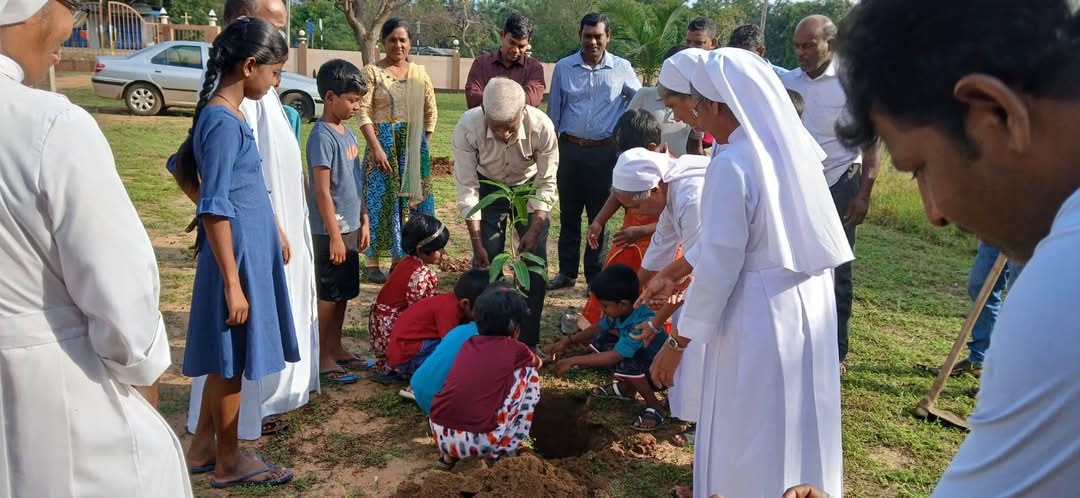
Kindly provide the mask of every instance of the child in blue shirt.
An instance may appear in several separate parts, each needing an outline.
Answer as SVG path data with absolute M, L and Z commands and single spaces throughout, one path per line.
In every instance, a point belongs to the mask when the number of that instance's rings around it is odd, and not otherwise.
M 550 347 L 553 361 L 573 344 L 590 344 L 593 353 L 561 359 L 556 364 L 556 373 L 563 375 L 575 368 L 614 367 L 615 382 L 610 385 L 594 387 L 591 392 L 592 397 L 629 400 L 640 393 L 648 407 L 632 426 L 637 430 L 651 433 L 665 421 L 660 412 L 662 406 L 655 393 L 658 387 L 654 386 L 649 376 L 649 370 L 654 358 L 667 339 L 667 334 L 662 328 L 656 331 L 656 336 L 647 344 L 633 337 L 640 335 L 639 326 L 655 317 L 655 313 L 645 305 L 633 307 L 640 294 L 640 282 L 634 270 L 627 265 L 615 264 L 605 268 L 590 282 L 590 290 L 599 302 L 604 316 L 597 324 L 561 340 Z

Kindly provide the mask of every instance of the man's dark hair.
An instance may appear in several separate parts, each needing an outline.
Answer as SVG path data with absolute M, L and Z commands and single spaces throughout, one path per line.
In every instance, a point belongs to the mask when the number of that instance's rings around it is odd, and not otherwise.
M 842 24 L 838 41 L 838 58 L 844 62 L 838 68 L 848 98 L 847 105 L 851 118 L 836 127 L 841 142 L 850 147 L 868 145 L 877 139 L 870 117 L 871 109 L 907 126 L 934 126 L 946 133 L 971 156 L 979 155 L 964 130 L 967 107 L 953 96 L 954 85 L 964 76 L 977 73 L 992 76 L 1018 91 L 1040 98 L 1071 100 L 1080 98 L 1080 52 L 1077 48 L 1080 21 L 1072 14 L 1067 0 L 948 0 L 864 0 L 855 6 Z
M 474 307 L 478 298 L 487 288 L 490 282 L 490 275 L 488 271 L 484 270 L 471 270 L 462 274 L 459 279 L 454 288 L 454 295 L 459 299 L 468 299 Z
M 675 46 L 670 48 L 665 52 L 664 59 L 665 60 L 673 56 L 686 48 L 682 46 Z
M 510 15 L 504 24 L 503 31 L 515 39 L 530 39 L 533 31 L 533 23 L 529 18 L 518 15 Z
M 804 98 L 801 93 L 787 88 L 787 92 L 797 113 L 801 118 L 804 113 L 805 109 L 805 105 Z
M 598 300 L 614 302 L 627 301 L 634 303 L 640 295 L 641 287 L 637 273 L 629 266 L 622 264 L 613 264 L 605 268 L 593 278 L 589 286 L 590 292 L 595 295 Z
M 237 19 L 241 17 L 253 17 L 257 13 L 258 7 L 258 0 L 226 0 L 223 9 L 223 20 L 226 25 L 230 24 Z
M 645 147 L 651 143 L 658 144 L 662 142 L 662 134 L 660 124 L 653 114 L 642 109 L 627 110 L 619 119 L 614 129 L 614 137 L 617 149 L 624 151 L 640 147 Z
M 711 37 L 715 37 L 717 32 L 717 24 L 711 19 L 707 17 L 699 17 L 694 19 L 688 24 L 687 31 L 692 32 L 704 31 Z
M 739 48 L 755 52 L 765 46 L 765 39 L 764 34 L 758 25 L 752 24 L 748 24 L 737 27 L 733 30 L 729 37 L 728 44 L 729 47 Z
M 331 91 L 338 96 L 348 93 L 366 94 L 368 90 L 365 80 L 359 68 L 350 62 L 342 59 L 334 59 L 325 63 L 320 67 L 316 76 L 316 83 L 319 94 L 324 100 Z
M 579 36 L 583 31 L 586 26 L 597 26 L 603 23 L 606 34 L 610 34 L 612 30 L 611 22 L 606 14 L 591 12 L 582 17 L 579 27 Z
M 477 298 L 473 308 L 479 335 L 490 336 L 511 336 L 514 328 L 520 327 L 529 314 L 528 306 L 524 297 L 514 289 L 504 284 L 497 283 L 492 285 Z

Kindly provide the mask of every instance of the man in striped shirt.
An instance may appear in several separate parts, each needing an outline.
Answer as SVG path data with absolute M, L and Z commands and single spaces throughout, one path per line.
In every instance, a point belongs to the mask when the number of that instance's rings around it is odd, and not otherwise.
M 548 111 L 559 137 L 560 164 L 557 183 L 560 200 L 559 273 L 550 283 L 550 289 L 570 288 L 576 284 L 581 246 L 581 215 L 584 210 L 590 223 L 601 210 L 610 190 L 612 173 L 617 156 L 612 138 L 614 127 L 641 85 L 629 61 L 605 52 L 611 37 L 611 25 L 606 15 L 589 12 L 580 22 L 581 50 L 559 61 L 553 73 Z M 587 282 L 602 269 L 601 248 L 593 249 L 586 247 L 584 258 L 584 269 Z

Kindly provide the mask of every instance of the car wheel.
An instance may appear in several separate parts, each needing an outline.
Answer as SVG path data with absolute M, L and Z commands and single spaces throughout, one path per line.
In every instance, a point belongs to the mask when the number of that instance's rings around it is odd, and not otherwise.
M 133 114 L 141 116 L 150 116 L 158 114 L 164 107 L 163 97 L 160 92 L 152 85 L 145 83 L 136 83 L 129 86 L 125 91 L 124 98 L 126 104 L 128 108 Z
M 314 118 L 314 103 L 310 97 L 304 94 L 296 92 L 289 92 L 281 97 L 282 104 L 288 106 L 292 107 L 300 113 L 303 121 L 307 122 Z

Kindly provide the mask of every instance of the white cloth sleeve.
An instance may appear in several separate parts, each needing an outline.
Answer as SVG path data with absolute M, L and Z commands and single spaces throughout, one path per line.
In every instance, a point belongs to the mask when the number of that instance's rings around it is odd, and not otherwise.
M 92 117 L 81 109 L 74 109 L 58 116 L 47 133 L 43 143 L 42 164 L 38 185 L 67 291 L 75 304 L 87 318 L 89 336 L 94 349 L 118 382 L 135 385 L 150 385 L 167 369 L 171 361 L 168 341 L 159 308 L 159 289 L 158 270 L 152 245 L 119 177 L 109 145 Z
M 658 272 L 673 262 L 678 251 L 680 240 L 671 213 L 666 209 L 661 215 L 647 251 L 642 260 L 641 268 L 647 271 Z
M 709 170 L 704 189 L 701 211 L 710 214 L 708 223 L 702 226 L 696 243 L 686 254 L 686 259 L 694 268 L 694 279 L 686 295 L 679 325 L 679 335 L 701 343 L 709 343 L 721 329 L 720 325 L 730 297 L 741 275 L 748 243 L 751 214 L 748 209 L 749 187 L 747 177 L 741 169 L 729 164 L 714 165 Z
M 463 119 L 456 125 L 452 140 L 452 148 L 454 156 L 454 174 L 456 186 L 458 206 L 461 216 L 468 221 L 480 220 L 482 214 L 478 211 L 470 216 L 469 212 L 480 202 L 479 189 L 480 185 L 478 173 L 479 163 L 479 150 L 469 132 L 467 120 Z

